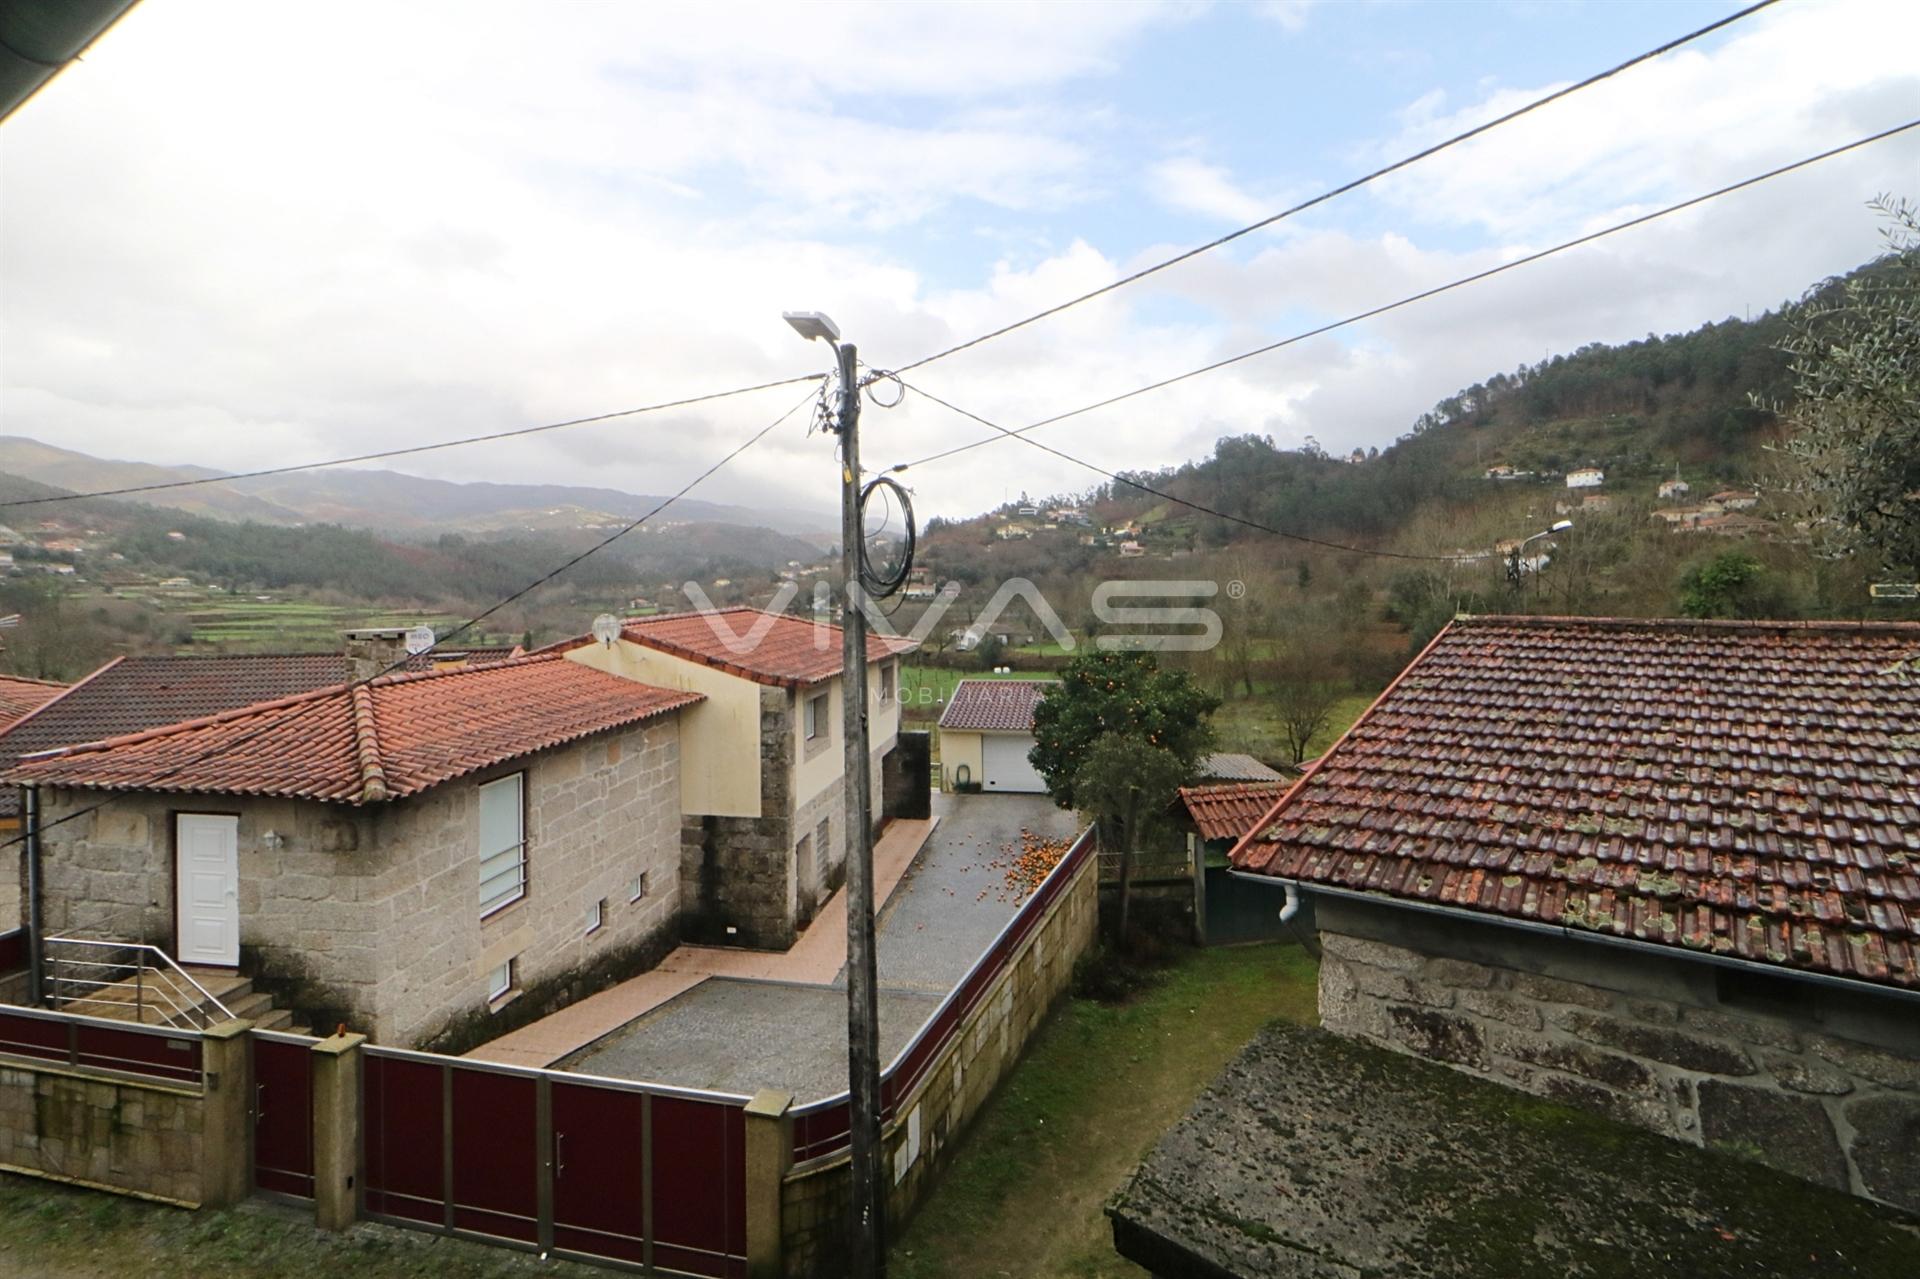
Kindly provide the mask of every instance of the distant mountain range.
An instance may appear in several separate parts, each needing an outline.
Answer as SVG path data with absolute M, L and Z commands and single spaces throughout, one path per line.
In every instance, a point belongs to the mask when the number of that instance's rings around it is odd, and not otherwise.
M 511 531 L 554 532 L 632 520 L 659 504 L 661 497 L 603 488 L 532 484 L 460 483 L 425 478 L 389 470 L 325 469 L 129 495 L 127 499 L 216 518 L 284 525 L 329 523 L 401 535 Z M 224 472 L 198 466 L 169 466 L 103 459 L 20 436 L 0 436 L 0 472 L 77 493 L 219 477 Z M 661 520 L 767 528 L 827 545 L 834 539 L 836 520 L 831 512 L 768 507 L 753 508 L 681 498 Z

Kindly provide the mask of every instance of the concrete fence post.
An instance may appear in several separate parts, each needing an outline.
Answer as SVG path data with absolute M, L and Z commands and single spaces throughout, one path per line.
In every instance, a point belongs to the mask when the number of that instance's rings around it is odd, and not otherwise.
M 231 1019 L 201 1032 L 203 1074 L 201 1204 L 211 1207 L 229 1206 L 246 1198 L 251 1188 L 251 1125 L 249 1121 L 252 1089 L 248 1033 L 253 1022 L 243 1019 Z
M 776 1279 L 783 1274 L 783 1180 L 792 1162 L 792 1123 L 789 1113 L 794 1099 L 791 1093 L 763 1089 L 746 1105 L 745 1157 L 747 1262 L 749 1279 Z
M 315 1217 L 317 1226 L 325 1230 L 346 1230 L 358 1217 L 358 1177 L 361 1136 L 360 1090 L 361 1050 L 367 1037 L 357 1034 L 336 1034 L 313 1044 L 311 1069 Z

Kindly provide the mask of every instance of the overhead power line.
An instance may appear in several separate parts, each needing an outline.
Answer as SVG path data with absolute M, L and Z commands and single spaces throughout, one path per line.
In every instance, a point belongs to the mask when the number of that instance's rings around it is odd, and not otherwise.
M 912 383 L 901 381 L 903 387 L 941 407 L 999 432 L 994 438 L 1011 438 L 1100 475 L 1115 483 L 1123 484 L 1150 495 L 1226 521 L 1293 541 L 1331 550 L 1389 559 L 1432 562 L 1460 562 L 1477 558 L 1471 555 L 1431 555 L 1390 551 L 1336 542 L 1278 528 L 1268 524 L 1236 515 L 1187 499 L 1105 468 L 999 424 L 937 396 Z
M 961 454 L 1010 436 L 1025 439 L 1028 432 L 1171 386 L 1458 289 L 1742 190 L 1920 127 L 1918 118 L 1856 140 L 1551 247 L 1351 315 L 1229 357 L 1040 420 L 1016 429 L 999 428 L 1004 434 L 984 437 L 888 468 L 895 473 Z
M 93 491 L 0 502 L 0 508 L 20 507 L 89 499 L 118 497 L 142 493 L 209 485 L 392 458 L 493 441 L 521 437 L 689 406 L 795 384 L 825 380 L 825 374 L 811 374 L 568 420 L 350 456 L 242 472 Z
M 349 681 L 348 688 L 364 684 L 392 673 L 419 657 L 426 656 L 547 583 L 641 527 L 794 416 L 816 393 L 812 392 L 639 517 L 532 582 L 486 608 L 445 635 L 437 637 L 433 645 L 419 654 L 411 654 L 361 679 Z M 302 702 L 272 721 L 221 746 L 184 761 L 160 775 L 156 781 L 147 784 L 146 789 L 163 788 L 164 782 L 195 766 L 217 758 L 290 723 L 315 707 L 313 702 Z M 34 825 L 38 833 L 109 807 L 119 796 L 111 796 L 49 822 Z M 22 843 L 28 836 L 26 832 L 0 843 L 0 850 Z
M 1587 78 L 1549 94 L 1279 212 L 1073 298 L 900 367 L 897 372 L 909 372 L 1010 333 L 1131 284 L 1313 208 L 1483 134 L 1733 24 L 1775 4 L 1779 0 L 1763 0 Z

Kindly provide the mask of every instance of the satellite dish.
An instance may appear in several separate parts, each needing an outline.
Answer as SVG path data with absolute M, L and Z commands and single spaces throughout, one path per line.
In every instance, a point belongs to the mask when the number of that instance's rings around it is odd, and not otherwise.
M 404 641 L 406 652 L 413 657 L 431 651 L 435 644 L 435 634 L 431 627 L 423 626 L 412 627 L 405 632 Z
M 609 647 L 620 637 L 622 626 L 619 618 L 609 613 L 604 613 L 597 616 L 592 623 L 591 630 L 593 637 Z

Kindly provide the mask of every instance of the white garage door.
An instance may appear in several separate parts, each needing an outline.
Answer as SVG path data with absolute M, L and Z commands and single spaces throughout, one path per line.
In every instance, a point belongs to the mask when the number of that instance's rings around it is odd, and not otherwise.
M 1031 735 L 982 735 L 983 790 L 1028 793 L 1044 793 L 1046 789 L 1044 780 L 1028 761 L 1027 756 L 1036 743 Z

